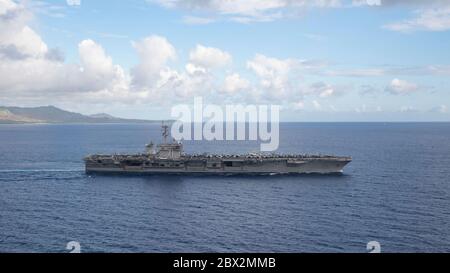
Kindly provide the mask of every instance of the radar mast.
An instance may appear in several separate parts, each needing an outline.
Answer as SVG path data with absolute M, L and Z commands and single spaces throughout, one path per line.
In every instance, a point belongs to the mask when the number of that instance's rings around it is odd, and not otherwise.
M 163 143 L 166 144 L 167 144 L 167 139 L 169 135 L 169 127 L 167 124 L 166 126 L 163 120 L 162 125 L 162 129 Z

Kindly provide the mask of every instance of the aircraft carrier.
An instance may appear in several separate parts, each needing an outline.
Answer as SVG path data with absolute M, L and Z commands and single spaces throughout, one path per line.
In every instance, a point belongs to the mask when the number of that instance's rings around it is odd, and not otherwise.
M 317 155 L 295 154 L 288 155 L 255 153 L 241 155 L 193 154 L 184 154 L 182 143 L 173 141 L 169 143 L 167 142 L 168 132 L 168 126 L 163 126 L 163 134 L 164 142 L 156 147 L 153 143 L 147 144 L 145 153 L 129 155 L 91 155 L 84 158 L 86 173 L 143 174 L 202 174 L 225 175 L 241 174 L 262 175 L 287 174 L 335 174 L 342 173 L 345 166 L 351 162 L 352 158 L 348 157 Z

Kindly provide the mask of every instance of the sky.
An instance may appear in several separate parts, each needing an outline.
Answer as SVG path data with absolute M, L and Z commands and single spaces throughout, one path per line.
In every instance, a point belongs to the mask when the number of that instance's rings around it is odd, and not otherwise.
M 0 105 L 26 107 L 52 105 L 84 114 L 107 113 L 121 117 L 149 119 L 169 119 L 171 107 L 178 104 L 193 104 L 194 97 L 201 96 L 205 103 L 222 105 L 229 104 L 281 105 L 281 120 L 286 121 L 450 121 L 450 0 L 184 0 L 108 0 L 80 0 L 26 1 L 0 0 Z

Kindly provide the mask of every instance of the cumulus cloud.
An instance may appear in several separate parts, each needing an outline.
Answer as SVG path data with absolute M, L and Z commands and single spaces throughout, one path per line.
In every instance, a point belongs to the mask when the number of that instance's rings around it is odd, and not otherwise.
M 345 95 L 349 91 L 353 90 L 353 86 L 349 85 L 341 84 L 332 84 L 320 81 L 310 84 L 298 85 L 298 87 L 295 91 L 295 95 L 303 97 L 308 97 L 306 96 L 313 97 L 319 99 L 333 99 Z
M 165 37 L 153 35 L 131 43 L 138 56 L 138 63 L 128 71 L 116 64 L 103 46 L 90 39 L 85 39 L 78 44 L 78 61 L 71 63 L 65 62 L 63 52 L 48 46 L 42 38 L 28 23 L 33 14 L 22 5 L 12 0 L 0 0 L 0 98 L 8 97 L 12 98 L 24 96 L 35 99 L 40 97 L 44 99 L 65 97 L 85 102 L 150 103 L 159 105 L 164 102 L 171 103 L 178 100 L 185 100 L 200 94 L 220 101 L 225 96 L 236 101 L 275 103 L 290 105 L 296 109 L 303 109 L 305 98 L 310 96 L 316 109 L 323 109 L 318 100 L 322 102 L 342 94 L 349 89 L 345 86 L 318 81 L 303 81 L 306 72 L 313 72 L 324 67 L 323 62 L 287 58 L 283 59 L 257 54 L 245 63 L 250 75 L 237 73 L 230 68 L 233 60 L 231 54 L 221 49 L 199 44 L 188 53 L 188 61 L 175 69 L 171 63 L 177 59 L 177 50 Z M 395 78 L 385 90 L 393 94 L 409 94 L 422 89 L 419 85 Z M 384 67 L 380 69 L 363 69 L 333 74 L 333 76 L 379 76 L 388 74 L 396 70 Z M 425 71 L 430 74 L 448 75 L 450 70 L 448 66 L 430 66 L 425 68 L 403 69 L 401 73 L 421 73 Z M 247 14 L 247 7 L 242 7 L 242 12 Z M 324 1 L 325 7 L 332 2 Z
M 239 91 L 248 89 L 251 85 L 249 81 L 243 78 L 238 74 L 236 73 L 232 73 L 234 74 L 229 75 L 226 77 L 223 85 L 223 89 L 226 93 L 231 94 L 233 94 Z
M 430 112 L 434 112 L 443 114 L 448 113 L 448 107 L 445 105 L 441 105 L 436 107 L 435 107 L 430 110 Z
M 448 107 L 445 105 L 441 105 L 440 107 L 439 105 L 439 110 L 437 110 L 441 113 L 447 113 L 448 111 Z
M 377 2 L 380 4 L 378 5 L 387 6 L 404 6 L 415 7 L 434 6 L 438 6 L 449 5 L 448 0 L 425 0 L 427 1 L 421 0 L 354 0 L 354 2 L 363 2 L 370 1 Z
M 192 64 L 208 69 L 226 66 L 227 64 L 231 63 L 232 59 L 231 55 L 227 52 L 221 50 L 217 48 L 210 47 L 206 47 L 202 45 L 197 45 L 195 49 L 190 52 L 189 59 Z
M 446 0 L 429 0 L 425 1 L 419 0 L 381 0 L 381 4 L 386 7 L 395 6 L 401 6 L 413 9 L 414 17 L 409 19 L 399 21 L 387 24 L 384 27 L 389 30 L 405 32 L 420 31 L 418 30 L 427 31 L 445 31 L 450 29 L 450 2 Z
M 265 91 L 264 95 L 269 99 L 286 99 L 294 91 L 290 79 L 293 70 L 298 67 L 298 61 L 294 59 L 284 59 L 284 60 L 266 56 L 261 54 L 256 54 L 254 58 L 247 62 L 247 67 L 257 75 L 260 81 L 260 88 Z
M 386 91 L 392 94 L 397 95 L 405 95 L 413 93 L 418 91 L 421 89 L 419 85 L 403 80 L 397 79 L 397 78 L 392 80 L 390 84 L 386 87 Z
M 436 31 L 442 31 L 450 29 L 450 2 L 446 0 L 354 0 L 252 0 L 234 0 L 230 1 L 216 0 L 148 0 L 146 1 L 156 3 L 167 8 L 178 9 L 192 13 L 183 17 L 183 21 L 188 24 L 206 24 L 217 21 L 221 19 L 243 23 L 258 22 L 265 22 L 298 16 L 308 9 L 316 8 L 363 7 L 403 7 L 413 11 L 416 14 L 414 18 L 386 24 L 385 28 L 396 31 L 413 31 L 417 30 Z
M 338 71 L 334 70 L 326 71 L 324 74 L 328 76 L 332 76 L 353 77 L 365 77 L 382 76 L 386 74 L 387 73 L 387 69 L 377 68 L 362 68 L 364 69 L 360 69 L 340 70 Z
M 103 48 L 98 44 L 91 40 L 84 40 L 79 45 L 79 52 L 81 63 L 80 71 L 83 75 L 79 77 L 87 84 L 86 89 L 90 91 L 94 91 L 107 88 L 112 89 L 115 87 L 110 84 L 123 84 L 124 81 L 128 81 L 124 71 L 119 65 L 114 65 L 111 57 L 107 55 Z
M 153 0 L 147 2 L 154 2 L 168 8 L 176 8 L 193 12 L 213 13 L 226 19 L 238 22 L 246 23 L 256 21 L 264 22 L 265 21 L 271 21 L 285 17 L 290 15 L 293 10 L 297 11 L 313 7 L 323 7 L 321 8 L 337 7 L 342 5 L 341 0 L 255 0 L 235 0 L 231 1 L 215 0 Z
M 339 0 L 235 0 L 230 1 L 214 0 L 148 0 L 148 2 L 157 3 L 168 8 L 175 8 L 194 13 L 216 14 L 216 16 L 223 17 L 228 20 L 244 23 L 255 22 L 264 22 L 276 20 L 296 15 L 309 8 L 323 8 L 356 7 L 366 6 L 373 7 L 390 7 L 401 6 L 418 9 L 418 17 L 413 19 L 386 25 L 388 29 L 404 31 L 419 28 L 429 30 L 444 30 L 448 29 L 448 12 L 445 8 L 449 8 L 450 4 L 447 0 L 430 0 L 426 1 L 420 0 L 355 0 L 351 1 Z M 196 16 L 185 16 L 184 21 L 189 24 L 207 24 L 215 21 L 214 19 Z
M 222 90 L 221 81 L 215 77 L 213 70 L 221 69 L 231 63 L 232 59 L 230 54 L 217 48 L 199 45 L 192 50 L 189 55 L 189 61 L 186 65 L 184 70 L 178 70 L 171 67 L 171 62 L 177 58 L 176 48 L 164 37 L 154 35 L 131 43 L 137 54 L 139 62 L 128 72 L 118 65 L 114 64 L 113 60 L 101 45 L 90 39 L 83 40 L 78 45 L 79 63 L 67 63 L 59 50 L 50 48 L 43 40 L 28 24 L 32 15 L 26 7 L 14 1 L 6 0 L 0 0 L 0 98 L 29 98 L 35 101 L 41 100 L 47 104 L 49 99 L 54 100 L 58 98 L 69 100 L 73 99 L 96 103 L 100 102 L 105 103 L 111 102 L 128 103 L 144 102 L 156 104 L 189 98 L 195 95 L 209 95 L 214 94 L 214 90 L 235 93 L 246 87 L 249 83 L 235 73 L 231 73 L 225 80 L 225 89 Z
M 322 82 L 318 82 L 311 85 L 309 90 L 308 93 L 316 94 L 321 98 L 328 98 L 340 95 L 343 93 L 343 90 L 336 86 Z
M 176 58 L 176 51 L 174 47 L 166 38 L 154 35 L 137 42 L 133 42 L 133 46 L 137 52 L 140 62 L 137 66 L 133 68 L 131 73 L 133 78 L 133 83 L 139 87 L 143 86 L 152 87 L 156 82 L 160 76 L 162 70 L 167 69 L 167 62 Z
M 81 0 L 66 0 L 67 5 L 72 6 L 80 6 L 81 4 Z
M 354 0 L 352 1 L 353 5 L 357 6 L 361 6 L 365 5 L 370 6 L 381 6 L 382 4 L 382 0 Z
M 12 48 L 25 55 L 32 57 L 39 57 L 44 56 L 48 49 L 46 45 L 42 40 L 26 23 L 31 19 L 32 14 L 22 5 L 9 0 L 2 0 L 0 3 L 0 46 L 4 48 L 7 47 Z
M 299 100 L 299 101 L 292 103 L 291 104 L 291 108 L 293 108 L 295 110 L 303 110 L 305 108 L 305 104 L 303 100 Z
M 0 88 L 9 92 L 19 91 L 30 88 L 32 89 L 36 88 L 40 85 L 46 84 L 44 78 L 51 77 L 52 73 L 46 72 L 57 72 L 59 64 L 46 58 L 46 56 L 49 50 L 46 44 L 42 41 L 41 37 L 26 24 L 31 16 L 24 6 L 12 1 L 6 0 L 0 1 L 0 59 Z
M 80 64 L 65 64 L 63 54 L 57 49 L 49 48 L 39 35 L 27 24 L 32 16 L 26 7 L 16 2 L 8 0 L 0 0 L 0 96 L 31 96 L 35 98 L 46 96 L 51 93 L 53 97 L 58 96 L 69 96 L 75 93 L 102 91 L 106 90 L 115 91 L 126 85 L 127 78 L 126 74 L 120 66 L 113 64 L 112 60 L 105 52 L 103 48 L 92 40 L 84 40 L 79 45 Z
M 214 19 L 206 17 L 192 16 L 184 16 L 182 21 L 186 24 L 191 25 L 203 25 L 211 23 L 215 21 Z
M 396 66 L 384 65 L 381 67 L 374 67 L 351 69 L 343 69 L 335 70 L 329 69 L 316 71 L 312 70 L 310 71 L 322 76 L 343 77 L 377 77 L 394 75 L 397 76 L 422 76 L 426 75 L 441 76 L 445 76 L 450 75 L 450 65 L 436 65 L 414 66 Z
M 259 83 L 251 92 L 254 97 L 263 101 L 270 101 L 274 102 L 292 104 L 292 101 L 303 101 L 305 96 L 310 96 L 322 99 L 336 97 L 344 94 L 350 87 L 345 85 L 335 85 L 326 83 L 322 81 L 309 84 L 303 81 L 306 72 L 316 71 L 317 67 L 323 65 L 320 63 L 295 59 L 281 59 L 270 57 L 260 54 L 256 54 L 255 57 L 247 62 L 247 68 L 255 74 Z
M 420 111 L 416 108 L 412 106 L 403 106 L 400 108 L 400 112 L 406 113 L 411 112 L 416 112 Z
M 415 18 L 410 19 L 385 25 L 385 28 L 395 31 L 409 32 L 414 31 L 420 30 L 431 31 L 445 31 L 450 29 L 450 3 L 447 7 L 443 7 L 427 9 L 422 9 L 415 12 L 417 14 Z
M 317 110 L 321 110 L 322 109 L 322 105 L 316 100 L 313 100 L 312 103 L 313 103 L 313 107 Z
M 371 85 L 365 84 L 367 85 L 364 85 L 360 86 L 359 93 L 363 96 L 374 96 L 378 93 L 378 89 L 375 87 Z
M 178 70 L 174 69 L 169 65 L 169 61 L 174 60 L 177 56 L 175 47 L 165 38 L 160 36 L 151 36 L 132 44 L 138 53 L 140 63 L 131 70 L 132 84 L 132 92 L 138 91 L 144 93 L 148 101 L 169 102 L 180 100 L 199 95 L 206 95 L 217 89 L 216 85 L 217 83 L 211 71 L 213 69 L 220 68 L 231 62 L 231 55 L 219 49 L 205 46 L 199 45 L 190 52 L 189 57 L 189 61 L 185 66 L 185 70 Z

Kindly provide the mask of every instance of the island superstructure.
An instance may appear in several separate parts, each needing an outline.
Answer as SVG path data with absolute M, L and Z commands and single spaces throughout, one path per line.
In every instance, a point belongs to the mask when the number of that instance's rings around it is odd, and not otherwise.
M 146 152 L 141 154 L 119 155 L 91 155 L 84 158 L 86 171 L 88 173 L 112 173 L 135 174 L 219 174 L 254 174 L 258 175 L 269 174 L 327 174 L 342 173 L 345 166 L 352 161 L 352 157 L 317 155 L 295 154 L 276 154 L 254 153 L 240 155 L 208 154 L 185 154 L 183 151 L 183 144 L 175 141 L 168 143 L 168 126 L 164 125 L 162 127 L 164 141 L 162 144 L 155 146 L 152 142 L 146 146 Z

